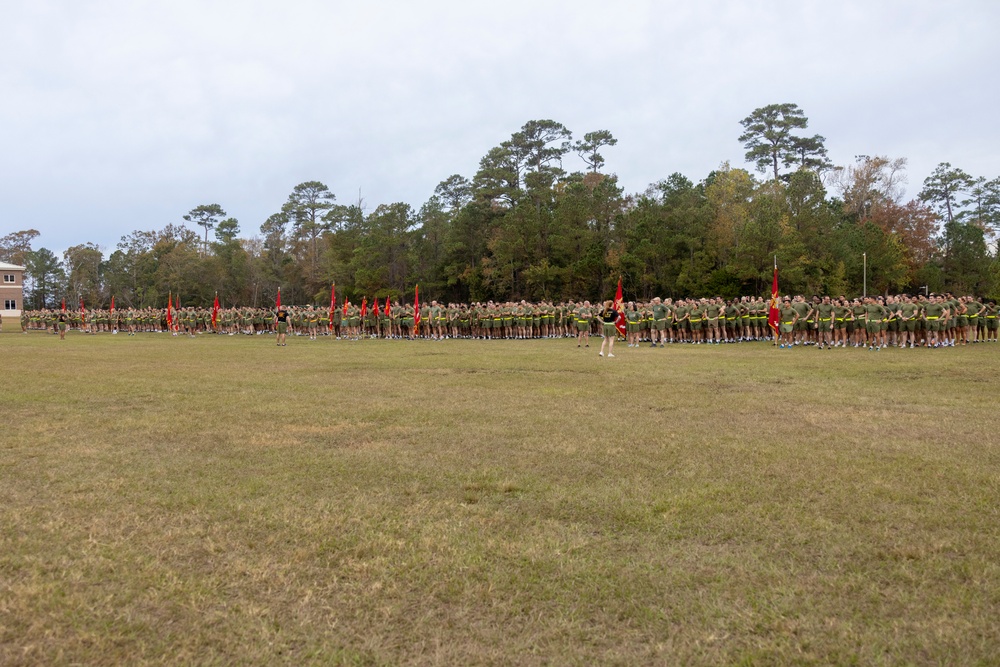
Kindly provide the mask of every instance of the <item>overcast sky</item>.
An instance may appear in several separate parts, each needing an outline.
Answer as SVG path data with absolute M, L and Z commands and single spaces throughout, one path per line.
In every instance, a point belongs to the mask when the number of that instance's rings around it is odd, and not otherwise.
M 320 179 L 346 204 L 362 196 L 368 208 L 401 200 L 419 209 L 439 182 L 455 172 L 472 178 L 480 158 L 531 119 L 556 119 L 580 138 L 587 131 L 609 129 L 620 143 L 605 151 L 606 170 L 617 173 L 626 192 L 637 192 L 677 171 L 698 182 L 725 160 L 744 167 L 740 119 L 769 103 L 796 102 L 809 118 L 809 132 L 824 135 L 834 163 L 846 164 L 859 154 L 908 158 L 908 196 L 914 196 L 937 163 L 948 161 L 975 176 L 1000 176 L 998 82 L 1000 1 L 622 1 L 358 1 L 0 0 L 0 234 L 33 227 L 43 233 L 35 244 L 57 251 L 89 240 L 109 254 L 125 233 L 163 228 L 199 204 L 218 203 L 241 223 L 241 236 L 255 236 L 266 217 L 278 210 L 296 183 Z M 583 168 L 574 156 L 565 167 Z

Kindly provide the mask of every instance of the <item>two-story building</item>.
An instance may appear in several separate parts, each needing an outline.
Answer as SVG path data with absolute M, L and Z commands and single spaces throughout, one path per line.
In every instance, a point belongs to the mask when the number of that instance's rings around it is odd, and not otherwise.
M 26 267 L 0 262 L 0 314 L 5 318 L 19 318 L 23 307 L 23 278 Z

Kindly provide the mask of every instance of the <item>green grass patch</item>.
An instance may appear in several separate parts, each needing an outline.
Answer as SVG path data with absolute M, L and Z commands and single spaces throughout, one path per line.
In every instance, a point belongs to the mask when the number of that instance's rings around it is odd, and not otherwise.
M 64 340 L 41 334 L 0 336 L 4 371 L 0 449 L 0 664 L 995 664 L 1000 638 L 1000 449 L 997 444 L 1000 344 L 949 350 L 775 350 L 764 344 L 626 349 L 609 361 L 568 341 L 291 341 L 282 349 L 265 337 L 86 336 L 73 332 Z

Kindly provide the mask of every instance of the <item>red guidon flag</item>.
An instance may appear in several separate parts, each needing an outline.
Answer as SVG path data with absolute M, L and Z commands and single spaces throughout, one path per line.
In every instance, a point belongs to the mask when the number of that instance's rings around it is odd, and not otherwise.
M 65 298 L 63 298 L 61 304 L 62 312 L 66 312 Z
M 278 288 L 276 302 L 276 310 L 280 310 L 281 306 L 281 300 L 280 285 Z
M 380 313 L 379 305 L 378 301 L 378 297 L 376 295 L 373 308 L 373 314 L 377 317 Z
M 331 292 L 331 298 L 329 316 L 329 329 L 332 330 L 333 328 L 334 313 L 336 308 L 335 303 L 335 284 L 333 282 Z
M 625 337 L 627 329 L 626 324 L 626 317 L 624 311 L 621 277 L 619 279 L 613 307 L 618 313 L 615 324 L 616 328 L 621 336 Z
M 349 302 L 345 298 L 342 310 L 342 314 L 345 318 L 348 314 L 348 306 Z
M 217 322 L 220 305 L 217 293 L 216 293 L 214 301 L 211 320 L 213 329 L 217 326 Z
M 114 295 L 112 295 L 111 300 L 111 304 L 110 308 L 111 314 L 113 314 L 115 309 L 115 299 Z
M 770 304 L 768 314 L 768 325 L 773 331 L 776 339 L 778 337 L 780 318 L 780 312 L 778 304 L 779 299 L 778 284 L 778 269 L 775 262 L 773 277 L 773 281 Z
M 384 310 L 384 314 L 385 316 L 389 316 L 391 315 L 391 311 L 389 299 L 387 298 L 385 302 Z
M 414 306 L 414 327 L 413 331 L 414 335 L 418 335 L 421 319 L 419 305 L 419 285 L 416 285 L 415 289 Z
M 80 301 L 81 321 L 81 322 L 86 323 L 86 312 L 83 298 L 81 297 Z
M 172 294 L 168 292 L 168 304 L 166 316 L 168 327 L 168 329 L 172 328 L 173 320 L 171 311 L 172 301 Z
M 363 300 L 360 312 L 360 318 L 363 319 L 366 317 L 368 311 L 367 306 L 367 297 L 363 297 Z

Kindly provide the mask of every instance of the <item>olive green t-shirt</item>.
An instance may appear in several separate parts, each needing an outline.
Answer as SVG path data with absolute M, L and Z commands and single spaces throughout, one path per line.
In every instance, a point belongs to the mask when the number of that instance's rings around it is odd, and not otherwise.
M 885 310 L 880 304 L 872 303 L 864 306 L 864 310 L 867 317 L 868 321 L 880 321 L 884 318 Z

